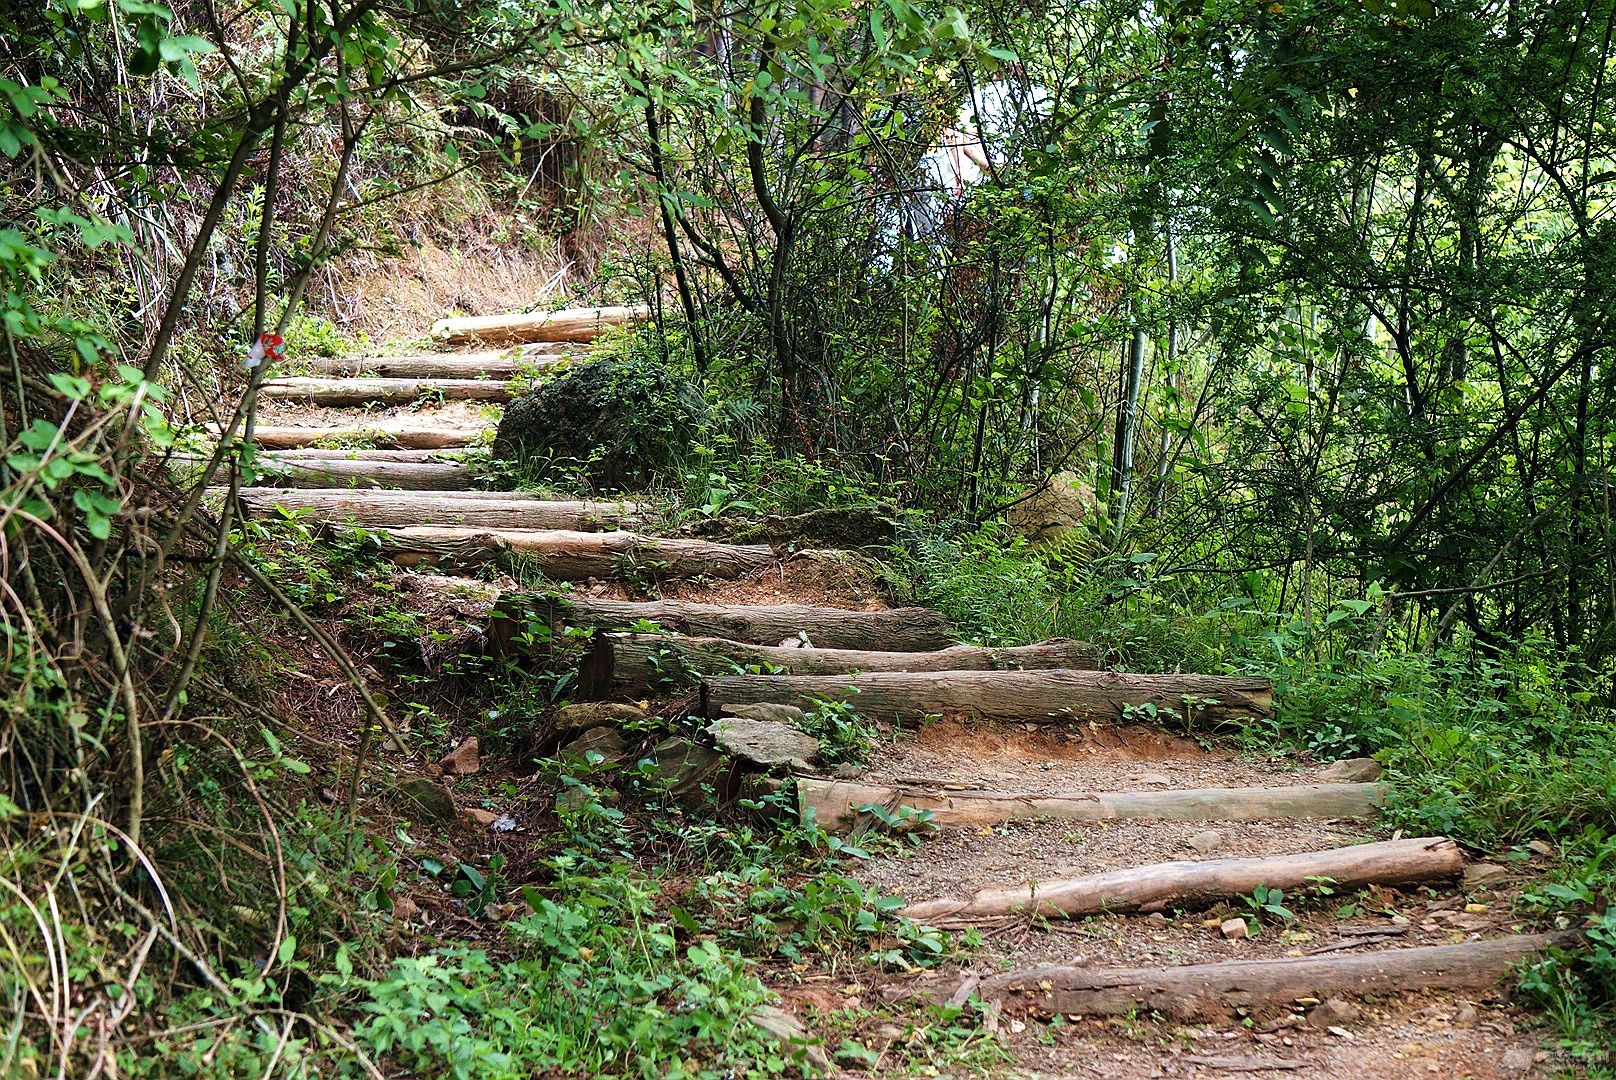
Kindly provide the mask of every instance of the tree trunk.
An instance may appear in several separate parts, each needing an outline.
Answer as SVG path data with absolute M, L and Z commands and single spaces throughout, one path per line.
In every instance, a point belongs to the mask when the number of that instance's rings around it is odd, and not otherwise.
M 816 823 L 829 831 L 852 827 L 862 806 L 873 804 L 893 811 L 900 807 L 931 811 L 931 820 L 941 826 L 958 827 L 993 825 L 1021 819 L 1204 821 L 1245 821 L 1352 818 L 1374 815 L 1383 788 L 1371 783 L 1318 784 L 1254 789 L 1215 788 L 1142 792 L 1100 792 L 1064 795 L 1049 795 L 883 786 L 800 777 L 796 780 L 799 808 L 805 818 L 811 808 Z
M 424 398 L 446 400 L 503 402 L 511 399 L 513 392 L 508 382 L 490 379 L 323 378 L 290 377 L 264 382 L 259 391 L 261 399 L 298 401 L 316 405 L 339 407 L 378 403 L 386 405 L 405 405 Z
M 1464 856 L 1456 844 L 1447 838 L 1431 837 L 1372 843 L 1292 855 L 1198 861 L 1186 860 L 1119 870 L 1071 879 L 1042 882 L 1029 887 L 984 890 L 968 900 L 941 899 L 908 905 L 903 914 L 936 926 L 956 926 L 1010 916 L 1074 917 L 1110 911 L 1182 909 L 1199 910 L 1223 900 L 1252 892 L 1259 886 L 1288 890 L 1304 887 L 1311 879 L 1330 879 L 1333 887 L 1349 890 L 1372 884 L 1399 885 L 1454 879 L 1463 874 Z
M 1496 987 L 1516 963 L 1555 945 L 1570 945 L 1579 938 L 1575 934 L 1513 936 L 1454 945 L 1387 950 L 1364 954 L 1228 962 L 1155 968 L 1100 968 L 1052 966 L 1008 973 L 983 979 L 976 990 L 982 999 L 1019 1011 L 1090 1016 L 1158 1012 L 1174 1021 L 1226 1017 L 1235 1010 L 1290 1004 L 1299 999 L 1351 995 L 1379 995 L 1406 990 L 1487 990 Z
M 344 492 L 295 489 L 247 488 L 240 495 L 253 514 L 264 514 L 277 505 L 289 511 L 306 511 L 311 519 L 338 525 L 351 523 L 370 528 L 392 528 L 420 525 L 472 525 L 487 529 L 565 529 L 590 532 L 635 523 L 633 504 L 569 501 L 551 501 L 511 496 L 517 493 L 435 492 L 429 494 L 404 491 L 366 490 Z
M 395 421 L 371 427 L 353 425 L 331 426 L 256 426 L 252 440 L 263 449 L 291 449 L 309 447 L 325 442 L 366 442 L 378 447 L 413 449 L 439 449 L 462 448 L 476 444 L 483 434 L 483 429 L 434 426 L 415 424 L 406 427 Z
M 412 526 L 390 530 L 382 546 L 399 565 L 471 565 L 509 554 L 520 554 L 526 563 L 552 580 L 611 579 L 637 572 L 656 579 L 698 576 L 729 579 L 749 574 L 777 559 L 772 547 L 760 545 L 731 545 L 698 540 L 650 537 L 628 532 L 584 532 L 561 530 L 517 530 L 456 526 Z
M 659 689 L 692 685 L 701 674 L 733 671 L 738 666 L 798 675 L 817 675 L 880 671 L 934 671 L 1067 668 L 1091 669 L 1099 666 L 1093 645 L 1061 640 L 1017 648 L 981 648 L 963 645 L 931 652 L 873 651 L 821 648 L 787 648 L 711 638 L 658 634 L 598 634 L 580 673 L 581 690 L 585 697 L 637 700 Z
M 555 367 L 582 353 L 578 350 L 518 350 L 509 349 L 464 353 L 435 353 L 378 357 L 320 358 L 305 362 L 311 376 L 362 376 L 404 379 L 509 379 L 525 373 Z
M 433 325 L 431 337 L 449 343 L 482 342 L 493 344 L 515 344 L 535 342 L 590 342 L 607 328 L 631 324 L 649 318 L 650 311 L 646 305 L 573 309 L 560 311 L 443 319 Z
M 868 611 L 791 604 L 729 606 L 667 601 L 642 603 L 543 593 L 511 593 L 501 599 L 500 606 L 508 615 L 495 621 L 500 624 L 512 623 L 511 613 L 530 610 L 554 627 L 564 625 L 599 630 L 617 630 L 643 620 L 655 622 L 675 633 L 726 638 L 749 643 L 774 644 L 803 632 L 813 643 L 830 648 L 853 648 L 878 643 L 892 650 L 921 652 L 946 647 L 952 639 L 948 623 L 941 614 L 921 608 Z
M 418 462 L 287 455 L 271 457 L 266 455 L 259 458 L 257 485 L 309 489 L 386 488 L 420 491 L 427 490 L 466 490 L 484 474 L 482 468 L 454 462 Z
M 1046 723 L 1116 720 L 1126 707 L 1139 710 L 1135 718 L 1165 720 L 1177 717 L 1179 726 L 1197 727 L 1201 722 L 1268 714 L 1272 699 L 1269 681 L 1258 678 L 1234 678 L 1189 674 L 1148 675 L 1095 671 L 1049 670 L 1045 671 L 963 671 L 932 673 L 876 672 L 858 675 L 709 677 L 703 680 L 703 707 L 705 716 L 717 717 L 724 705 L 770 702 L 810 707 L 814 699 L 851 700 L 858 712 L 874 719 L 917 724 L 928 714 L 963 714 L 986 718 Z M 1186 696 L 1194 701 L 1193 715 L 1186 717 Z

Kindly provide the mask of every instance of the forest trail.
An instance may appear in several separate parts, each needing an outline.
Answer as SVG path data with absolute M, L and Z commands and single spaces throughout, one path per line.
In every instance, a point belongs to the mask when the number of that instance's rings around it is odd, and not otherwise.
M 1355 869 L 1337 849 L 1389 839 L 1376 817 L 1373 762 L 1330 767 L 1243 756 L 1212 735 L 1222 712 L 1262 713 L 1264 687 L 1167 676 L 1156 682 L 1113 673 L 1072 642 L 1021 650 L 956 649 L 940 617 L 917 609 L 889 610 L 856 556 L 660 534 L 632 499 L 587 500 L 498 491 L 484 448 L 516 381 L 588 353 L 574 340 L 470 351 L 324 361 L 264 384 L 256 433 L 269 480 L 242 493 L 252 514 L 280 506 L 322 522 L 384 531 L 384 548 L 407 573 L 439 573 L 507 558 L 577 587 L 549 616 L 602 631 L 585 670 L 585 689 L 621 701 L 656 696 L 647 673 L 668 663 L 748 662 L 773 674 L 763 679 L 705 677 L 688 710 L 745 734 L 793 713 L 756 705 L 803 705 L 860 671 L 857 709 L 892 725 L 866 768 L 822 767 L 810 760 L 774 769 L 804 775 L 799 796 L 823 827 L 872 837 L 912 831 L 919 842 L 875 842 L 849 872 L 866 884 L 904 897 L 935 926 L 970 926 L 982 940 L 969 969 L 913 974 L 764 968 L 785 1007 L 833 1050 L 847 1030 L 830 1031 L 831 1013 L 927 997 L 961 1002 L 974 993 L 995 1003 L 986 1018 L 1015 1056 L 995 1076 L 1511 1077 L 1533 1074 L 1535 1044 L 1498 987 L 1509 961 L 1538 942 L 1516 939 L 1509 913 L 1517 872 L 1465 860 L 1439 839 L 1394 847 L 1385 863 Z M 873 1020 L 851 1032 L 879 1057 L 844 1074 L 881 1075 L 905 1057 L 893 1042 L 920 1037 Z M 1071 896 L 1072 917 L 1027 912 L 1027 899 L 984 894 L 1021 888 L 1043 903 Z M 647 617 L 682 635 L 607 634 Z M 1154 722 L 1176 711 L 1197 713 L 1188 733 Z M 1261 896 L 1285 874 L 1283 898 Z M 1322 881 L 1310 866 L 1342 867 Z

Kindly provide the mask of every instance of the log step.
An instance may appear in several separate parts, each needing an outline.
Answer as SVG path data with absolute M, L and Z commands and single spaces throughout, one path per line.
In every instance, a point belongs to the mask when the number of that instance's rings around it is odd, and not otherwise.
M 413 526 L 388 530 L 382 546 L 400 566 L 437 565 L 472 565 L 505 556 L 518 556 L 549 579 L 559 581 L 582 581 L 590 578 L 611 579 L 638 571 L 654 578 L 693 577 L 736 578 L 760 569 L 777 558 L 772 548 L 761 545 L 740 546 L 698 540 L 651 537 L 624 531 L 598 532 L 522 529 L 489 529 L 472 526 Z
M 650 309 L 645 305 L 581 308 L 546 312 L 442 319 L 433 325 L 430 335 L 435 339 L 454 344 L 477 342 L 492 344 L 514 344 L 540 342 L 590 342 L 606 329 L 649 319 Z
M 1464 871 L 1464 857 L 1457 844 L 1440 836 L 1362 844 L 1294 855 L 1170 862 L 1061 880 L 1039 882 L 1029 887 L 984 890 L 968 900 L 943 899 L 911 904 L 902 910 L 905 916 L 940 927 L 954 927 L 1013 916 L 1070 918 L 1098 913 L 1175 908 L 1197 910 L 1226 899 L 1253 892 L 1260 885 L 1292 891 L 1320 878 L 1348 890 L 1373 884 L 1402 885 L 1457 879 Z
M 1057 640 L 1031 646 L 1007 648 L 953 647 L 930 652 L 871 651 L 809 647 L 795 648 L 753 644 L 713 637 L 693 637 L 671 634 L 609 634 L 597 634 L 581 667 L 579 691 L 584 698 L 638 700 L 670 685 L 692 685 L 702 674 L 755 667 L 797 675 L 845 674 L 854 672 L 1077 668 L 1098 668 L 1098 656 L 1094 647 L 1085 643 Z
M 553 368 L 583 353 L 576 347 L 556 346 L 551 348 L 492 350 L 467 353 L 432 353 L 371 357 L 318 358 L 305 363 L 309 374 L 316 376 L 360 376 L 407 379 L 486 379 L 507 380 L 519 375 Z
M 484 441 L 486 428 L 428 426 L 417 424 L 406 426 L 397 422 L 382 422 L 374 425 L 306 426 L 284 426 L 258 425 L 254 431 L 254 442 L 262 449 L 293 449 L 311 447 L 324 443 L 366 443 L 378 448 L 391 448 L 435 450 L 470 447 Z
M 814 822 L 829 831 L 848 829 L 856 822 L 860 807 L 874 804 L 890 811 L 903 807 L 929 811 L 936 825 L 954 827 L 997 825 L 1013 820 L 1040 819 L 1095 821 L 1124 819 L 1168 821 L 1246 821 L 1360 818 L 1375 815 L 1384 788 L 1372 783 L 1315 784 L 1266 788 L 1214 788 L 1137 792 L 1095 792 L 1055 795 L 925 789 L 797 777 L 798 808 L 806 820 L 811 810 Z
M 310 489 L 345 489 L 384 488 L 408 490 L 465 490 L 473 487 L 485 473 L 480 466 L 454 462 L 412 461 L 394 461 L 383 459 L 306 458 L 263 455 L 258 459 L 260 474 L 257 479 L 258 485 Z
M 515 396 L 509 382 L 480 378 L 442 379 L 288 377 L 266 381 L 260 389 L 260 398 L 267 400 L 295 400 L 317 405 L 337 407 L 370 404 L 397 405 L 408 404 L 424 398 L 465 401 L 505 402 Z
M 344 491 L 289 488 L 256 487 L 243 489 L 240 496 L 252 514 L 271 513 L 277 507 L 289 512 L 304 512 L 309 519 L 339 525 L 351 523 L 374 529 L 391 529 L 425 524 L 461 526 L 472 525 L 485 529 L 557 529 L 588 531 L 617 528 L 637 522 L 635 507 L 630 503 L 538 499 L 519 493 L 481 492 L 419 492 L 379 489 Z
M 1148 968 L 1040 967 L 983 978 L 973 989 L 983 1001 L 1014 1011 L 1088 1016 L 1159 1013 L 1172 1020 L 1221 1019 L 1233 1012 L 1339 996 L 1381 995 L 1407 990 L 1488 990 L 1496 988 L 1516 964 L 1554 946 L 1570 947 L 1580 940 L 1576 934 L 1533 934 L 1448 945 L 1386 950 L 1366 953 Z
M 768 702 L 809 707 L 812 700 L 844 700 L 855 696 L 859 713 L 878 720 L 915 724 L 930 714 L 958 714 L 984 718 L 1046 723 L 1116 720 L 1127 707 L 1155 709 L 1152 715 L 1167 722 L 1176 713 L 1180 727 L 1269 713 L 1273 699 L 1268 680 L 1187 674 L 1151 675 L 1096 671 L 1048 670 L 1032 671 L 871 672 L 854 675 L 758 675 L 710 677 L 703 680 L 703 716 L 718 718 L 725 706 Z M 1194 702 L 1194 716 L 1185 717 L 1187 697 Z
M 878 643 L 888 650 L 922 652 L 943 648 L 953 643 L 950 625 L 941 614 L 922 607 L 871 611 L 792 604 L 731 606 L 668 601 L 631 602 L 549 593 L 513 593 L 501 598 L 493 630 L 494 639 L 504 644 L 514 619 L 531 614 L 556 627 L 563 625 L 600 631 L 621 630 L 640 622 L 652 622 L 671 632 L 701 637 L 719 637 L 752 644 L 775 644 L 803 633 L 816 645 L 834 648 L 858 648 Z

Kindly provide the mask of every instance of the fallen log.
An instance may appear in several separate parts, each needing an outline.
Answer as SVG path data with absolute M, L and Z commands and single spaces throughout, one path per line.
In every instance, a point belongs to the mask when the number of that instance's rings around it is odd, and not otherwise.
M 356 443 L 363 442 L 379 447 L 432 450 L 467 447 L 477 444 L 484 436 L 484 428 L 474 428 L 416 426 L 405 427 L 395 424 L 384 424 L 377 426 L 338 426 L 328 427 L 259 425 L 254 430 L 254 444 L 265 449 L 292 449 L 333 442 Z
M 1273 702 L 1268 680 L 1187 674 L 1153 675 L 1063 669 L 1022 671 L 881 672 L 853 675 L 757 675 L 710 677 L 703 680 L 703 715 L 714 719 L 725 705 L 771 702 L 805 707 L 814 700 L 853 700 L 862 716 L 916 724 L 929 714 L 962 714 L 976 717 L 1047 723 L 1115 719 L 1129 706 L 1166 721 L 1177 715 L 1180 726 L 1268 713 Z
M 1464 855 L 1453 841 L 1438 836 L 1371 843 L 1292 855 L 1198 861 L 1184 860 L 1036 884 L 1028 888 L 982 890 L 969 900 L 942 899 L 912 904 L 902 911 L 906 916 L 938 926 L 956 926 L 1013 915 L 1065 917 L 1148 908 L 1158 910 L 1174 907 L 1192 910 L 1266 886 L 1286 890 L 1302 887 L 1311 879 L 1327 879 L 1344 890 L 1372 884 L 1398 885 L 1458 878 L 1464 871 Z
M 469 353 L 433 353 L 376 357 L 364 357 L 310 360 L 306 366 L 310 374 L 320 376 L 361 376 L 412 379 L 488 379 L 507 380 L 520 375 L 557 366 L 579 354 L 578 350 L 560 346 L 542 350 L 491 350 Z
M 293 463 L 340 460 L 361 461 L 409 462 L 417 463 L 441 461 L 456 462 L 480 453 L 476 451 L 465 452 L 452 450 L 348 448 L 309 448 L 259 451 L 258 457 L 265 461 L 281 461 Z
M 929 652 L 879 651 L 809 647 L 793 648 L 673 634 L 597 634 L 580 670 L 580 693 L 587 698 L 640 700 L 649 688 L 692 685 L 702 674 L 730 672 L 750 667 L 790 675 L 844 674 L 858 672 L 1048 669 L 1053 668 L 1093 669 L 1099 666 L 1094 646 L 1080 642 L 1056 640 L 1030 646 L 1003 648 L 956 646 Z
M 353 406 L 375 403 L 386 405 L 409 404 L 422 399 L 503 402 L 511 399 L 513 392 L 509 382 L 486 379 L 320 378 L 290 377 L 266 381 L 260 389 L 260 398 L 266 400 L 292 400 L 333 407 Z
M 733 579 L 761 568 L 777 558 L 772 548 L 758 545 L 742 546 L 687 539 L 650 537 L 626 531 L 588 532 L 562 530 L 488 529 L 475 526 L 414 526 L 389 530 L 381 546 L 401 565 L 471 565 L 505 555 L 520 555 L 548 579 L 573 581 L 620 577 L 635 571 L 661 578 L 702 576 Z
M 996 825 L 1012 820 L 1047 819 L 1090 821 L 1126 819 L 1172 821 L 1245 821 L 1356 818 L 1375 814 L 1383 786 L 1369 783 L 1316 784 L 1268 788 L 1214 788 L 1139 792 L 1098 792 L 1067 795 L 1023 794 L 885 786 L 797 777 L 798 808 L 805 820 L 811 811 L 815 823 L 830 831 L 849 828 L 856 822 L 861 806 L 876 805 L 891 811 L 903 807 L 929 811 L 935 824 L 952 827 Z
M 383 488 L 417 491 L 470 489 L 484 474 L 480 467 L 452 462 L 410 462 L 374 460 L 269 458 L 259 458 L 258 485 L 310 489 Z
M 570 309 L 559 311 L 442 319 L 433 325 L 431 332 L 433 338 L 451 343 L 480 342 L 495 344 L 515 344 L 533 342 L 590 342 L 605 329 L 647 319 L 651 313 L 646 305 Z
M 422 493 L 379 489 L 348 491 L 257 487 L 243 489 L 240 495 L 251 513 L 260 514 L 279 507 L 291 512 L 304 511 L 309 519 L 339 525 L 351 523 L 370 528 L 388 529 L 418 525 L 473 525 L 486 529 L 558 529 L 592 531 L 621 527 L 636 522 L 633 504 L 534 499 L 510 493 L 446 492 Z
M 1576 934 L 1539 934 L 1512 936 L 1453 945 L 1396 949 L 1360 954 L 1229 962 L 1157 968 L 1098 968 L 1048 966 L 983 978 L 975 991 L 982 1000 L 1015 1011 L 1091 1016 L 1154 1012 L 1173 1020 L 1221 1018 L 1236 1009 L 1253 1010 L 1266 1005 L 1288 1005 L 1300 999 L 1389 994 L 1404 990 L 1488 990 L 1496 987 L 1517 963 L 1553 946 L 1570 946 L 1580 939 Z
M 923 607 L 868 611 L 792 604 L 731 606 L 667 601 L 641 603 L 544 593 L 516 594 L 502 598 L 500 606 L 508 616 L 498 621 L 509 623 L 516 612 L 530 613 L 556 627 L 564 625 L 600 631 L 620 630 L 645 620 L 679 634 L 719 637 L 750 643 L 776 643 L 804 632 L 810 640 L 835 648 L 855 648 L 877 642 L 892 650 L 921 652 L 945 647 L 953 641 L 946 618 Z

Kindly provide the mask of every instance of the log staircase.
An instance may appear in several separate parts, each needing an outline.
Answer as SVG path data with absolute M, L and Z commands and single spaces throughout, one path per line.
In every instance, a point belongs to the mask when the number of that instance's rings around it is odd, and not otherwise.
M 1254 1044 L 1235 1071 L 1332 1075 L 1331 1041 L 1372 1034 L 1371 1014 L 1319 1028 L 1308 1020 L 1328 1000 L 1464 993 L 1477 1002 L 1494 1001 L 1509 966 L 1549 943 L 1485 913 L 1493 867 L 1477 870 L 1451 842 L 1436 836 L 1359 845 L 1377 835 L 1378 782 L 1285 763 L 1241 764 L 1241 783 L 1178 783 L 1150 772 L 1215 773 L 1223 759 L 1177 737 L 1156 757 L 1098 770 L 1080 766 L 1101 736 L 1195 701 L 1206 727 L 1269 711 L 1272 698 L 1263 680 L 1106 672 L 1091 649 L 1068 641 L 999 649 L 963 646 L 936 612 L 786 604 L 708 604 L 607 600 L 577 592 L 570 595 L 509 594 L 498 602 L 596 633 L 579 685 L 585 696 L 624 703 L 652 696 L 671 668 L 695 675 L 749 665 L 766 675 L 700 677 L 699 713 L 718 724 L 759 703 L 807 708 L 858 687 L 858 710 L 893 725 L 915 726 L 937 713 L 1012 733 L 999 740 L 1025 766 L 1028 747 L 1069 747 L 1047 762 L 1049 780 L 1018 791 L 996 776 L 1000 762 L 970 741 L 956 751 L 926 734 L 885 747 L 871 772 L 855 777 L 812 766 L 794 769 L 801 812 L 829 831 L 854 831 L 896 813 L 939 829 L 909 865 L 879 856 L 866 872 L 905 882 L 916 919 L 1013 931 L 1022 942 L 1057 936 L 1063 921 L 1100 916 L 1124 963 L 1041 963 L 1049 948 L 995 946 L 1003 971 L 962 972 L 947 984 L 918 978 L 894 990 L 962 1001 L 974 993 L 1001 1015 L 1162 1015 L 1179 1021 L 1249 1015 L 1248 1033 L 1286 1049 Z M 435 329 L 438 339 L 482 350 L 316 361 L 305 374 L 265 382 L 256 436 L 269 475 L 240 496 L 251 515 L 284 508 L 330 526 L 382 530 L 384 548 L 402 568 L 447 570 L 522 555 L 553 581 L 608 580 L 636 559 L 655 561 L 663 577 L 756 578 L 795 556 L 768 547 L 642 533 L 648 517 L 630 501 L 587 501 L 489 489 L 490 468 L 480 449 L 515 380 L 586 355 L 595 331 L 636 314 L 616 308 L 505 320 L 451 320 Z M 1248 938 L 1250 920 L 1201 920 L 1207 909 L 1239 910 L 1257 886 L 1370 898 L 1352 918 L 1308 920 L 1309 932 Z M 1047 828 L 1132 830 L 1140 856 L 1099 860 L 1084 874 L 1050 879 L 1048 862 L 1073 833 L 1044 832 L 1035 851 L 1012 851 L 1013 830 L 1031 823 Z M 926 862 L 931 852 L 976 852 L 1003 846 L 996 883 Z M 1194 942 L 1193 963 L 1163 961 L 1150 943 L 1169 929 Z M 1150 859 L 1162 836 L 1198 824 L 1200 830 L 1174 860 Z M 1319 836 L 1282 830 L 1318 822 Z M 1235 827 L 1238 839 L 1199 843 Z M 650 619 L 666 633 L 634 632 Z

